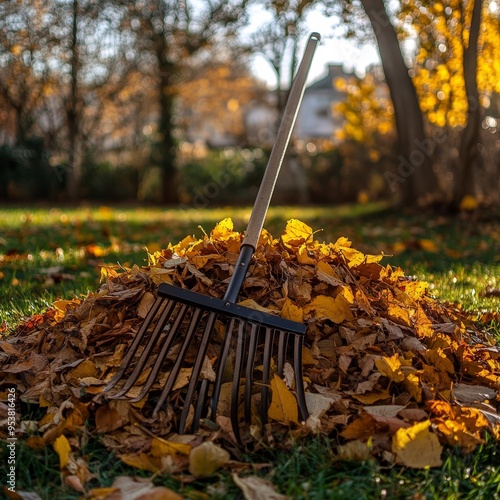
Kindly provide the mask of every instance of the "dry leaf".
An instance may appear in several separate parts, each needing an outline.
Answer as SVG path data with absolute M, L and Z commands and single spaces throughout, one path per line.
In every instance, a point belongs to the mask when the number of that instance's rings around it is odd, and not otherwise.
M 292 422 L 294 423 L 298 423 L 298 408 L 296 399 L 287 387 L 284 381 L 283 381 L 276 373 L 271 381 L 272 398 L 268 413 L 269 418 L 286 423 Z
M 347 443 L 343 445 L 337 446 L 337 455 L 340 460 L 349 461 L 365 461 L 369 459 L 371 454 L 371 451 L 367 444 L 363 442 L 358 440 L 354 440 Z
M 232 474 L 233 482 L 242 490 L 245 500 L 287 500 L 286 496 L 276 492 L 275 487 L 271 482 L 261 477 L 253 476 L 240 477 L 236 474 Z
M 69 441 L 64 435 L 60 435 L 53 443 L 53 447 L 59 457 L 59 463 L 62 470 L 68 463 L 69 459 L 69 455 L 71 451 L 71 447 Z
M 352 319 L 353 315 L 348 302 L 343 295 L 338 295 L 334 298 L 326 295 L 318 295 L 303 309 L 305 314 L 310 315 L 313 311 L 316 319 L 328 319 L 336 323 L 342 323 L 343 321 Z
M 396 382 L 402 381 L 405 377 L 401 369 L 401 362 L 397 353 L 390 357 L 383 357 L 375 358 L 375 364 L 377 368 L 381 374 Z
M 415 468 L 438 467 L 442 464 L 441 455 L 443 449 L 437 436 L 429 431 L 431 421 L 427 420 L 406 429 L 402 428 L 397 431 L 392 440 L 392 451 L 396 456 L 398 462 L 408 467 Z
M 96 428 L 97 432 L 103 434 L 117 429 L 124 425 L 125 423 L 120 414 L 117 410 L 106 405 L 99 407 L 97 411 L 95 416 L 96 422 Z
M 189 469 L 190 473 L 197 477 L 207 477 L 213 475 L 216 471 L 230 460 L 230 456 L 228 452 L 220 447 L 209 441 L 207 441 L 192 449 L 189 456 Z
M 150 310 L 155 300 L 154 296 L 151 292 L 146 292 L 142 297 L 138 305 L 137 313 L 140 318 L 145 318 Z

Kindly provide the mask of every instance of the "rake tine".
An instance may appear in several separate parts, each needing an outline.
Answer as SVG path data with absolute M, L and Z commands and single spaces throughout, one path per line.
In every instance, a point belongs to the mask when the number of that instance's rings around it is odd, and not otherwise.
M 305 396 L 303 381 L 302 358 L 303 337 L 300 335 L 295 336 L 294 349 L 294 366 L 297 396 L 300 415 L 301 420 L 307 420 L 309 414 L 306 403 Z
M 179 327 L 181 325 L 187 311 L 187 306 L 183 304 L 178 311 L 174 322 L 164 341 L 161 349 L 156 359 L 152 369 L 143 387 L 138 395 L 130 400 L 134 402 L 140 401 L 144 397 L 156 380 L 156 378 L 162 367 L 162 365 L 175 337 Z
M 159 308 L 168 306 L 163 298 L 158 297 L 149 311 L 146 317 L 122 361 L 118 370 L 108 383 L 103 390 L 103 392 L 107 392 L 115 386 L 122 377 L 135 354 L 151 322 L 157 314 Z
M 284 377 L 283 376 L 285 359 L 286 359 L 286 353 L 289 335 L 287 331 L 280 330 L 279 333 L 278 356 L 277 368 L 277 372 L 280 378 Z
M 144 366 L 148 360 L 150 354 L 156 343 L 157 339 L 171 315 L 176 305 L 174 301 L 169 301 L 167 305 L 162 312 L 155 328 L 149 339 L 143 352 L 137 361 L 133 371 L 126 383 L 118 393 L 113 396 L 115 400 L 126 394 L 135 383 L 139 377 L 142 371 Z
M 217 363 L 216 374 L 216 378 L 214 383 L 212 395 L 210 403 L 211 418 L 214 422 L 216 416 L 216 412 L 219 400 L 220 394 L 224 373 L 224 369 L 226 365 L 229 352 L 232 335 L 236 319 L 232 317 L 226 330 L 223 346 L 223 350 Z M 202 384 L 202 390 L 206 386 L 205 379 Z M 200 389 L 200 396 L 202 392 Z
M 243 320 L 239 325 L 235 360 L 231 398 L 231 404 L 230 415 L 232 428 L 238 442 L 242 442 L 239 431 L 238 413 L 239 399 L 239 388 L 243 362 L 246 328 L 247 322 Z
M 194 364 L 185 399 L 179 423 L 179 433 L 183 434 L 189 412 L 189 408 L 195 393 L 196 386 L 198 382 L 198 378 L 201 370 L 208 346 L 210 338 L 212 334 L 215 322 L 217 318 L 217 314 L 211 312 L 208 317 L 200 344 L 198 353 Z
M 255 362 L 255 358 L 258 336 L 258 324 L 252 324 L 250 334 L 248 354 L 245 377 L 245 385 L 244 408 L 245 422 L 251 422 L 251 403 L 253 379 L 253 371 Z
M 210 381 L 207 379 L 202 379 L 198 393 L 198 397 L 197 399 L 193 421 L 192 427 L 192 431 L 195 432 L 199 429 L 199 424 L 204 412 L 204 404 L 206 400 L 207 393 Z
M 263 426 L 267 421 L 267 417 L 269 393 L 270 375 L 271 362 L 273 339 L 273 334 L 271 328 L 266 327 L 265 338 L 264 354 L 263 359 L 263 373 L 261 395 L 261 419 Z
M 190 322 L 188 330 L 182 342 L 181 348 L 178 352 L 174 366 L 172 368 L 163 388 L 159 399 L 153 412 L 153 416 L 156 416 L 158 412 L 169 395 L 171 390 L 174 385 L 188 349 L 195 334 L 203 313 L 201 309 L 196 308 L 193 313 Z M 166 342 L 162 349 L 163 358 L 167 355 L 174 336 L 178 333 L 180 324 L 176 321 L 173 326 L 169 336 L 168 343 Z M 158 375 L 153 371 L 162 369 L 161 368 L 162 361 L 157 367 L 156 363 L 154 368 L 147 380 L 151 379 L 150 387 Z M 187 305 L 182 306 L 187 310 Z

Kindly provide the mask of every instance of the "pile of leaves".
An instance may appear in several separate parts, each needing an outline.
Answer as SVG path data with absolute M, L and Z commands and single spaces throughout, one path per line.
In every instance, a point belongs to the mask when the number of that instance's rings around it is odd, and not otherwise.
M 402 269 L 380 264 L 383 255 L 363 255 L 343 236 L 334 243 L 320 243 L 309 226 L 293 218 L 278 239 L 263 231 L 240 296 L 242 304 L 307 324 L 307 340 L 303 351 L 304 381 L 310 417 L 306 422 L 299 421 L 290 365 L 282 380 L 274 375 L 268 425 L 252 432 L 260 441 L 290 443 L 290 439 L 276 440 L 277 434 L 295 438 L 312 432 L 332 435 L 338 457 L 346 459 L 378 459 L 417 468 L 440 465 L 443 446 L 460 446 L 464 452 L 472 452 L 488 432 L 500 440 L 500 350 L 463 312 L 428 295 L 428 284 L 405 276 Z M 20 413 L 19 435 L 32 449 L 52 445 L 57 452 L 68 484 L 82 492 L 92 476 L 80 452 L 88 431 L 102 435 L 102 441 L 130 466 L 153 471 L 188 471 L 195 476 L 208 476 L 225 463 L 238 469 L 242 463 L 231 461 L 227 449 L 238 459 L 238 453 L 227 417 L 221 414 L 213 426 L 204 426 L 194 435 L 176 435 L 174 416 L 167 412 L 152 420 L 150 397 L 135 403 L 107 399 L 100 394 L 106 382 L 113 376 L 154 300 L 158 284 L 169 283 L 219 298 L 223 296 L 236 262 L 243 235 L 233 229 L 232 221 L 226 218 L 200 240 L 190 235 L 178 243 L 148 255 L 148 266 L 128 268 L 102 267 L 103 282 L 100 289 L 82 299 L 56 301 L 44 314 L 31 317 L 0 343 L 1 400 L 7 400 L 7 389 L 14 387 L 22 402 L 38 405 L 44 415 L 37 421 L 24 420 Z M 0 438 L 7 438 L 7 427 L 0 428 Z M 93 493 L 104 498 L 109 490 Z

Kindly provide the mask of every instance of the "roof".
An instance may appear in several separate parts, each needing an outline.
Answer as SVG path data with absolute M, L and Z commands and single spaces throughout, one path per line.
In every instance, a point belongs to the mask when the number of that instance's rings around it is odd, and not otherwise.
M 344 71 L 341 64 L 329 64 L 328 67 L 328 71 L 327 75 L 318 80 L 307 87 L 307 90 L 322 90 L 326 89 L 330 90 L 334 88 L 334 80 L 339 77 L 345 77 L 350 75 Z

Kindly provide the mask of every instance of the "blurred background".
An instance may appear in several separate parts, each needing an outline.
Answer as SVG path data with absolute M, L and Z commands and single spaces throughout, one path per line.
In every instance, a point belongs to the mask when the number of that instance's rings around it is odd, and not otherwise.
M 325 204 L 390 200 L 405 206 L 437 205 L 453 211 L 473 209 L 479 204 L 498 203 L 500 188 L 500 4 L 495 0 L 445 0 L 441 2 L 360 0 L 1 0 L 0 5 L 0 201 L 7 203 L 39 200 L 53 202 L 79 201 L 160 203 L 180 207 L 204 208 L 214 204 L 252 204 L 286 100 L 290 82 L 310 31 L 320 31 L 324 38 L 317 54 L 275 198 L 276 203 Z

